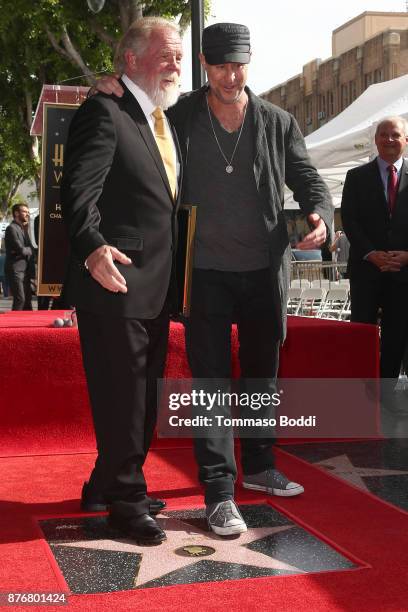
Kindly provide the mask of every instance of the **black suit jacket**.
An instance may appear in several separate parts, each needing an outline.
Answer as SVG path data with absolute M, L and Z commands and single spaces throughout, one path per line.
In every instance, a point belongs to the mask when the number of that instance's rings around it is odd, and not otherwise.
M 61 189 L 61 201 L 64 219 L 68 227 L 72 253 L 70 265 L 64 288 L 64 297 L 79 308 L 90 312 L 140 318 L 155 318 L 160 312 L 168 292 L 176 234 L 176 211 L 178 202 L 174 202 L 163 163 L 153 135 L 145 116 L 135 98 L 121 81 L 125 92 L 122 98 L 100 94 L 89 99 L 80 107 L 72 120 L 64 163 L 64 171 Z M 130 266 L 115 263 L 127 281 L 128 294 L 112 293 L 95 281 L 85 269 L 84 262 L 93 251 L 104 244 L 113 245 L 133 259 Z
M 371 263 L 363 259 L 371 250 L 403 250 L 408 251 L 408 163 L 404 160 L 401 170 L 397 199 L 392 217 L 390 217 L 381 177 L 376 159 L 367 164 L 350 170 L 347 174 L 343 190 L 341 213 L 344 230 L 350 242 L 350 252 L 348 266 L 350 279 L 363 277 L 374 280 L 380 280 L 382 273 Z M 392 278 L 398 282 L 408 282 L 408 268 L 406 265 L 399 273 L 392 273 Z
M 30 239 L 28 235 L 16 221 L 12 221 L 12 224 L 8 225 L 5 231 L 5 244 L 6 252 L 5 269 L 7 273 L 12 271 L 17 272 L 22 272 L 28 270 L 32 271 L 34 264 L 33 256 L 34 250 Z

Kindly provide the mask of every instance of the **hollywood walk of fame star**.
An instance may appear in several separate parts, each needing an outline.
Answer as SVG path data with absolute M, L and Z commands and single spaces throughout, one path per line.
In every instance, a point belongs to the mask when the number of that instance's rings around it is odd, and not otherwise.
M 176 555 L 175 550 L 185 546 L 208 546 L 214 548 L 216 552 L 207 559 L 214 561 L 253 566 L 261 568 L 284 570 L 296 573 L 305 573 L 301 569 L 278 560 L 263 553 L 250 550 L 245 545 L 268 536 L 297 527 L 292 524 L 275 527 L 248 528 L 246 532 L 235 538 L 223 538 L 211 532 L 205 531 L 181 520 L 159 514 L 158 519 L 160 526 L 166 531 L 167 539 L 159 546 L 139 546 L 130 540 L 122 539 L 99 539 L 60 543 L 58 545 L 63 546 L 115 551 L 131 552 L 142 555 L 142 560 L 139 571 L 135 579 L 135 588 L 182 568 L 197 563 L 197 558 Z
M 385 469 L 368 468 L 364 467 L 358 467 L 354 465 L 346 454 L 344 454 L 317 462 L 313 465 L 318 465 L 331 473 L 336 475 L 360 488 L 370 492 L 369 488 L 363 480 L 364 477 L 381 477 L 397 475 L 404 475 L 408 474 L 408 471 Z

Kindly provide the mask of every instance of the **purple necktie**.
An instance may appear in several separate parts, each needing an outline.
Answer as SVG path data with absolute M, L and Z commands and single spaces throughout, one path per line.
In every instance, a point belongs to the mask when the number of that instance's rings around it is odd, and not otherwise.
M 388 185 L 387 193 L 388 191 L 388 204 L 390 215 L 394 214 L 393 213 L 398 191 L 398 177 L 397 170 L 394 165 L 390 165 L 387 169 L 389 174 Z

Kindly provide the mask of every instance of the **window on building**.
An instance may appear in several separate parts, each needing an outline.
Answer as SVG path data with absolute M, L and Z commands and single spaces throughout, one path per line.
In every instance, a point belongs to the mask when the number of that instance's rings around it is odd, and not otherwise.
M 348 88 L 347 84 L 343 84 L 342 86 L 341 84 L 341 109 L 344 110 L 348 105 Z
M 329 91 L 328 94 L 328 112 L 329 116 L 333 116 L 334 114 L 334 95 L 332 91 Z
M 367 73 L 366 75 L 365 73 L 364 80 L 365 84 L 365 88 L 368 88 L 373 82 L 373 77 L 372 73 Z
M 356 96 L 356 85 L 355 81 L 350 81 L 349 84 L 349 94 L 348 96 L 349 100 L 349 104 L 350 104 L 355 100 Z
M 326 117 L 326 94 L 324 93 L 319 95 L 318 119 L 320 121 L 324 121 Z
M 374 83 L 378 83 L 383 81 L 383 70 L 381 69 L 376 69 L 374 72 Z
M 306 99 L 305 104 L 305 110 L 306 124 L 309 125 L 312 123 L 312 102 L 310 97 Z

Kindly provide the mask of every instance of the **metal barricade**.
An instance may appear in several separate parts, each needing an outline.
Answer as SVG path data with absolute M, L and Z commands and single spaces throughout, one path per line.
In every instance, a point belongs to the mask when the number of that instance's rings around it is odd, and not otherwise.
M 343 263 L 328 262 L 317 260 L 311 260 L 307 261 L 291 261 L 291 282 L 295 280 L 300 281 L 303 279 L 307 280 L 314 286 L 321 286 L 327 284 L 321 281 L 329 281 L 329 285 L 332 283 L 338 283 L 345 279 L 347 264 Z

